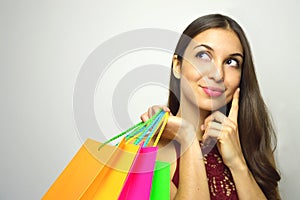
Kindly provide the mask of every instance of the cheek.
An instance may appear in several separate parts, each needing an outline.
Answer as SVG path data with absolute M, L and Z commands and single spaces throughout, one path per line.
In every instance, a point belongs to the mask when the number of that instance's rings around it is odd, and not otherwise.
M 233 78 L 230 80 L 226 82 L 224 82 L 226 88 L 229 89 L 234 90 L 238 88 L 240 83 L 240 79 L 239 77 L 237 78 Z
M 236 90 L 239 86 L 241 78 L 241 74 L 240 72 L 236 73 L 238 72 L 234 73 L 231 73 L 230 76 L 227 76 L 224 81 L 225 86 L 227 90 L 226 99 L 227 99 L 227 103 L 232 100 L 233 95 Z
M 200 71 L 195 67 L 189 63 L 185 63 L 187 64 L 182 65 L 182 71 L 181 75 L 188 81 L 195 81 L 199 80 L 202 76 Z
M 199 79 L 199 76 L 194 70 L 190 69 L 188 71 L 186 67 L 184 70 L 182 70 L 180 81 L 181 83 L 181 89 L 186 92 L 191 94 L 195 92 L 193 90 L 197 87 L 198 87 L 197 83 Z
M 182 65 L 181 72 L 181 76 L 180 80 L 181 84 L 180 83 L 181 89 L 182 94 L 183 92 L 183 96 L 184 96 L 188 97 L 191 101 L 196 102 L 196 98 L 197 99 L 195 95 L 196 95 L 199 88 L 198 83 L 202 76 L 201 75 L 191 64 L 184 64 L 186 65 Z
M 234 90 L 239 86 L 241 78 L 241 70 L 232 68 L 227 68 L 226 70 L 225 68 L 224 75 L 224 81 L 225 87 L 229 88 L 227 89 L 233 88 Z

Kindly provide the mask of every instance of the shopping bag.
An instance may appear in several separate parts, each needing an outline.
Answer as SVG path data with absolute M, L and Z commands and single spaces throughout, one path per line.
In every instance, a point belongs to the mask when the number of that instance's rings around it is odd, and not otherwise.
M 52 185 L 42 199 L 47 200 L 68 199 L 72 200 L 79 199 L 93 199 L 99 194 L 95 192 L 101 187 L 102 194 L 105 195 L 110 194 L 102 199 L 117 199 L 125 181 L 132 164 L 140 147 L 132 144 L 126 144 L 123 139 L 118 146 L 104 145 L 99 152 L 98 148 L 102 144 L 91 139 L 87 139 L 75 156 Z M 108 190 L 109 187 L 113 188 L 113 192 L 108 193 L 112 190 Z M 106 191 L 104 192 L 102 187 L 105 187 Z
M 154 174 L 153 176 L 151 192 L 150 200 L 169 200 L 170 198 L 170 163 L 166 162 L 158 161 L 156 161 Z
M 144 143 L 143 143 L 141 148 L 131 169 L 121 193 L 118 199 L 121 200 L 129 200 L 127 199 L 136 200 L 149 200 L 151 191 L 153 174 L 156 161 L 157 147 L 157 143 L 160 138 L 161 134 L 162 133 L 168 119 L 168 113 L 161 112 L 155 120 L 147 127 L 152 129 Z M 145 147 L 154 135 L 154 134 L 160 126 L 160 131 L 157 136 L 153 146 Z M 138 144 L 143 136 L 141 133 L 141 136 L 136 139 L 135 144 Z M 144 131 L 147 132 L 147 130 Z
M 154 144 L 154 148 L 149 148 L 143 145 L 148 143 L 149 139 L 153 137 L 154 127 L 156 131 L 161 121 L 157 120 L 157 118 L 160 112 L 158 113 L 145 122 L 141 122 L 130 128 L 122 133 L 103 143 L 97 142 L 91 139 L 87 139 L 83 146 L 82 146 L 74 157 L 42 198 L 46 200 L 51 199 L 97 199 L 114 200 L 118 198 L 124 186 L 125 181 L 129 178 L 128 173 L 136 168 L 133 168 L 135 162 L 143 159 L 137 159 L 138 152 L 154 152 L 154 156 L 150 156 L 151 160 L 156 156 L 157 149 L 155 147 L 161 135 L 162 131 L 158 134 Z M 123 135 L 126 135 L 117 146 L 112 146 L 107 144 Z M 146 140 L 141 140 L 150 129 L 151 131 Z M 128 142 L 134 138 L 136 139 L 134 144 Z M 151 184 L 147 184 L 149 190 Z M 147 160 L 143 163 L 149 162 Z M 149 169 L 141 167 L 143 169 Z
M 140 148 L 140 146 L 130 144 L 126 144 L 124 139 L 118 146 L 116 153 L 113 154 L 96 178 L 89 187 L 80 199 L 83 200 L 90 200 L 92 199 L 99 200 L 103 199 L 108 200 L 116 200 L 118 197 L 123 187 L 125 181 L 132 165 L 135 161 L 136 155 Z M 101 153 L 102 147 L 100 151 Z
M 146 148 L 141 148 L 139 153 L 137 154 L 137 158 L 129 174 L 125 184 L 120 195 L 118 199 L 121 200 L 135 199 L 144 200 L 148 200 L 150 195 L 152 180 L 153 174 L 156 158 L 157 151 L 157 147 L 144 147 Z

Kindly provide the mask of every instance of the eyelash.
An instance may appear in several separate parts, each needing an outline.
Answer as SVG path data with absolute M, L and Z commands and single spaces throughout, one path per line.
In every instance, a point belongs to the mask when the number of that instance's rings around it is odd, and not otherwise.
M 232 60 L 236 62 L 238 64 L 234 67 L 239 68 L 240 67 L 240 63 L 239 60 L 238 60 L 234 58 L 230 58 L 226 60 L 225 63 L 227 64 L 228 61 Z M 229 63 L 228 65 L 230 65 Z
M 209 53 L 205 51 L 201 51 L 197 53 L 195 57 L 198 58 L 202 59 L 201 56 L 205 54 L 206 55 L 210 58 L 208 59 L 211 59 L 211 57 Z
M 209 53 L 210 52 L 203 51 L 201 51 L 197 53 L 195 57 L 198 58 L 202 59 L 201 56 L 205 54 L 206 55 L 210 58 L 208 59 L 211 59 L 211 57 Z M 234 67 L 239 68 L 240 67 L 240 63 L 239 60 L 238 60 L 234 58 L 228 58 L 225 62 L 226 65 L 228 61 L 232 60 L 236 62 L 238 64 Z

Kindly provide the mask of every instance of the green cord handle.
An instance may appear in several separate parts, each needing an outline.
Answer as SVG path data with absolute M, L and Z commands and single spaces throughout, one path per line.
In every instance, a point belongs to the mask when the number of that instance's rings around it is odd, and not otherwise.
M 98 151 L 104 146 L 109 143 L 128 133 L 133 130 L 140 129 L 142 128 L 140 127 L 147 126 L 152 123 L 152 122 L 162 111 L 162 110 L 161 108 L 158 112 L 146 121 L 144 122 L 140 122 L 131 127 L 130 128 L 115 136 L 103 143 L 98 147 Z M 130 136 L 132 137 L 135 135 Z
M 141 135 L 134 143 L 136 145 L 138 145 L 144 137 L 148 132 L 157 122 L 159 117 L 156 117 L 161 115 L 161 110 L 155 118 L 150 118 L 152 119 L 150 123 L 148 124 L 146 129 L 145 129 Z

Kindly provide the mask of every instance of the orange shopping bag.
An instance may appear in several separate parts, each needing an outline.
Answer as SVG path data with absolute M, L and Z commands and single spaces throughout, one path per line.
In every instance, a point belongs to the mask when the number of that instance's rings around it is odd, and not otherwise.
M 53 200 L 64 199 L 68 200 L 83 199 L 117 199 L 125 181 L 128 173 L 135 158 L 136 154 L 139 149 L 139 146 L 125 143 L 124 139 L 120 142 L 118 146 L 105 145 L 99 150 L 100 143 L 90 139 L 87 139 L 83 145 L 68 165 L 49 189 L 42 199 L 45 200 Z

